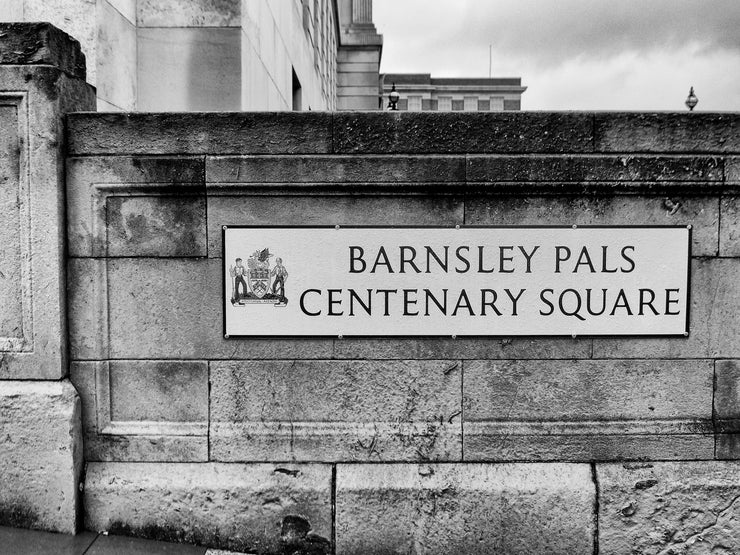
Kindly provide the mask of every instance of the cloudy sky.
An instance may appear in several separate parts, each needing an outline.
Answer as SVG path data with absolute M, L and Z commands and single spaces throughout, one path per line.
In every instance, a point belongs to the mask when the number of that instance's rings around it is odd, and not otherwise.
M 406 72 L 429 73 L 437 77 L 487 77 L 489 69 L 489 45 L 492 45 L 492 76 L 522 77 L 522 83 L 530 88 L 523 95 L 522 108 L 531 110 L 685 110 L 684 101 L 692 84 L 699 99 L 698 111 L 727 110 L 740 111 L 740 0 L 374 0 L 374 21 L 384 40 L 381 73 Z

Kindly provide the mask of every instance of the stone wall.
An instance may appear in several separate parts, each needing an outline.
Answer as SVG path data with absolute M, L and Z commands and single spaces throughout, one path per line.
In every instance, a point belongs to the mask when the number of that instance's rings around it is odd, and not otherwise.
M 738 186 L 740 182 L 740 118 L 735 114 L 516 113 L 499 114 L 78 114 L 67 117 L 67 209 L 70 376 L 81 397 L 86 462 L 86 527 L 268 553 L 295 545 L 325 553 L 391 552 L 614 553 L 739 549 L 738 428 L 740 269 Z M 690 334 L 689 338 L 223 339 L 221 305 L 221 225 L 283 223 L 287 225 L 656 224 L 693 225 Z

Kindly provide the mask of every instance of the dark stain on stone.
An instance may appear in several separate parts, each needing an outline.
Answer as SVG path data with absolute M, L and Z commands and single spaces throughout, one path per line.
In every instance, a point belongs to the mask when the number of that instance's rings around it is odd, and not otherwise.
M 114 521 L 109 527 L 108 531 L 110 534 L 136 537 L 174 543 L 188 542 L 188 539 L 183 531 L 176 529 L 153 524 L 149 524 L 137 527 L 133 527 L 126 523 L 119 521 Z
M 274 469 L 273 473 L 277 473 L 282 474 L 289 475 L 293 477 L 297 477 L 300 473 L 300 471 L 296 469 L 290 469 L 279 467 Z
M 328 555 L 331 551 L 331 542 L 327 539 L 311 532 L 311 525 L 309 521 L 301 516 L 293 515 L 288 515 L 283 518 L 281 528 L 281 533 L 282 555 Z
M 643 480 L 636 482 L 634 487 L 639 490 L 653 488 L 656 484 L 657 486 L 658 481 L 654 479 L 649 479 L 647 480 Z
M 37 513 L 29 507 L 19 504 L 5 504 L 0 507 L 0 525 L 21 528 L 33 529 L 38 527 L 40 523 L 40 519 Z

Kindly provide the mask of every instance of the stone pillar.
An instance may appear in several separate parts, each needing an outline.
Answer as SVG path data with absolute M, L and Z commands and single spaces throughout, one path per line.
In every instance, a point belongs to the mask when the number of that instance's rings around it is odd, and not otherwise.
M 0 523 L 72 533 L 76 530 L 78 487 L 82 467 L 79 398 L 67 379 L 66 281 L 64 169 L 65 165 L 64 114 L 71 111 L 95 110 L 95 89 L 85 82 L 85 58 L 78 42 L 49 24 L 4 23 L 0 25 L 0 209 L 0 233 Z
M 379 110 L 379 70 L 382 51 L 383 36 L 378 33 L 372 21 L 372 0 L 342 0 L 338 3 L 340 27 L 341 28 L 337 61 L 337 109 L 342 110 Z

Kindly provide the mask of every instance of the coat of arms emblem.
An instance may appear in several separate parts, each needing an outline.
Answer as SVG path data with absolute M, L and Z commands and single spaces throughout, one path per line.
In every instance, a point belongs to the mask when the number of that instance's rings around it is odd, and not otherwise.
M 250 291 L 260 300 L 268 293 L 270 286 L 270 263 L 269 258 L 274 255 L 269 254 L 269 248 L 257 251 L 248 259 L 248 283 Z
M 232 279 L 232 290 L 231 301 L 232 305 L 242 306 L 248 303 L 259 303 L 272 304 L 276 306 L 286 306 L 288 301 L 285 295 L 285 282 L 288 276 L 287 269 L 283 266 L 281 257 L 276 258 L 276 264 L 271 270 L 270 265 L 270 259 L 273 255 L 269 251 L 269 247 L 255 252 L 248 258 L 246 268 L 241 258 L 237 258 L 234 265 L 229 268 L 229 273 Z

